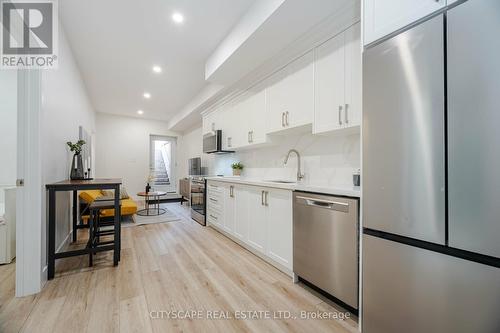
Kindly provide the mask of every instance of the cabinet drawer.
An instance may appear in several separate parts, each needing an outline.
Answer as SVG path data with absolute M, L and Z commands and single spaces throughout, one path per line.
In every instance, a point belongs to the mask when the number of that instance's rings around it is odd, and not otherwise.
M 221 185 L 209 183 L 208 185 L 207 183 L 207 194 L 214 194 L 212 195 L 222 194 L 223 192 L 223 186 Z
M 219 212 L 223 212 L 223 206 L 221 202 L 220 201 L 218 202 L 210 201 L 210 199 L 207 203 L 207 210 L 211 210 Z
M 212 224 L 214 224 L 219 225 L 223 223 L 223 217 L 222 213 L 215 211 L 217 210 L 210 209 L 207 211 L 207 215 L 206 217 L 208 221 Z

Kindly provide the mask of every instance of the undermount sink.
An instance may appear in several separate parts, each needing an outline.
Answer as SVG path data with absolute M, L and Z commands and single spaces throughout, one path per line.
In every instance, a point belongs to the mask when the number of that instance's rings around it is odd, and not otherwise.
M 296 181 L 279 180 L 278 180 L 266 180 L 266 182 L 278 183 L 287 184 L 296 184 Z

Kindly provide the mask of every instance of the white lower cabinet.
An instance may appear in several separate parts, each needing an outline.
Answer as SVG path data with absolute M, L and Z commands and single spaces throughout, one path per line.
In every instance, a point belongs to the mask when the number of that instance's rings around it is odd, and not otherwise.
M 267 253 L 269 257 L 282 265 L 291 269 L 292 267 L 292 223 L 293 217 L 292 196 L 292 192 L 287 190 L 274 190 L 268 191 L 266 203 L 267 201 Z
M 234 185 L 228 185 L 224 184 L 224 208 L 223 206 L 224 217 L 223 228 L 226 232 L 230 233 L 234 232 L 235 222 L 235 210 L 234 189 Z
M 250 217 L 248 202 L 248 193 L 245 187 L 239 186 L 234 186 L 234 231 L 233 235 L 240 240 L 245 242 L 248 238 L 249 217 Z
M 249 219 L 248 243 L 257 250 L 262 253 L 265 253 L 266 249 L 267 232 L 266 228 L 267 222 L 267 210 L 265 204 L 265 197 L 266 193 L 265 189 L 258 187 L 249 187 L 247 191 L 248 195 L 248 205 L 250 214 Z
M 209 181 L 207 196 L 208 200 L 207 209 L 207 220 L 209 224 L 242 243 L 250 250 L 263 257 L 269 259 L 269 262 L 291 274 L 292 270 L 292 191 L 265 187 L 243 185 L 232 183 L 215 183 L 218 189 L 222 188 L 223 198 L 222 209 L 218 206 L 210 204 L 210 198 L 218 200 L 219 192 L 212 194 L 210 190 L 213 182 Z

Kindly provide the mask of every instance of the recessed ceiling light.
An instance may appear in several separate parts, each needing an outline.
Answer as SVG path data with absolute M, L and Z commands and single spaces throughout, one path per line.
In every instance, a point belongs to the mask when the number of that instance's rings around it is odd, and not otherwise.
M 138 109 L 137 114 L 142 115 L 144 113 L 143 110 L 139 110 Z
M 161 73 L 162 72 L 162 68 L 159 66 L 156 65 L 152 67 L 153 72 L 157 73 Z
M 184 20 L 184 16 L 181 14 L 177 12 L 176 12 L 172 14 L 172 19 L 174 22 L 179 24 L 183 22 Z
M 149 99 L 151 98 L 151 94 L 147 92 L 146 91 L 143 95 L 144 98 Z

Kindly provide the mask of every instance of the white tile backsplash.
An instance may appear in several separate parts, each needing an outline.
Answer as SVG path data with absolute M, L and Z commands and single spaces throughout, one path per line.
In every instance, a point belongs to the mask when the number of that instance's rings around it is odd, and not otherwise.
M 288 150 L 294 148 L 300 152 L 302 160 L 302 172 L 306 174 L 305 183 L 320 186 L 352 186 L 352 173 L 360 167 L 360 136 L 358 132 L 354 134 L 331 136 L 321 136 L 306 134 L 276 138 L 273 145 L 245 151 L 240 151 L 234 154 L 218 155 L 204 155 L 204 163 L 209 169 L 209 174 L 232 175 L 231 163 L 241 161 L 245 167 L 242 174 L 244 177 L 268 180 L 274 179 L 295 180 L 297 169 L 296 155 L 292 155 L 287 166 L 282 165 Z

